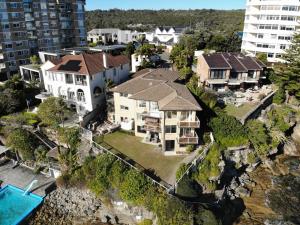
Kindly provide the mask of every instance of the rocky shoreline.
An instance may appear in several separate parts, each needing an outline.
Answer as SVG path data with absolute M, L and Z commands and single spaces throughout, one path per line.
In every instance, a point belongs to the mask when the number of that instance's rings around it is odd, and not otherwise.
M 33 225 L 85 225 L 105 225 L 112 224 L 135 225 L 139 219 L 141 220 L 145 218 L 149 219 L 153 219 L 153 214 L 142 208 L 138 207 L 131 207 L 121 201 L 117 202 L 111 201 L 105 204 L 87 189 L 82 189 L 72 188 L 68 189 L 58 188 L 45 197 L 44 203 L 30 219 L 29 218 L 28 224 Z

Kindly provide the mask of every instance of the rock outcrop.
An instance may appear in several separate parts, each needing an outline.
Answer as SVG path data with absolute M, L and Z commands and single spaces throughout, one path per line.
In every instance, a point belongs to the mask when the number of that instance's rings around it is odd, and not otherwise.
M 83 190 L 74 188 L 70 189 L 58 189 L 51 193 L 46 197 L 43 205 L 31 220 L 29 224 L 34 225 L 40 225 L 44 224 L 51 225 L 59 225 L 96 224 L 94 225 L 123 224 L 133 225 L 144 218 L 153 219 L 154 217 L 152 213 L 140 207 L 130 207 L 123 202 L 109 201 L 105 205 L 92 193 L 85 189 Z

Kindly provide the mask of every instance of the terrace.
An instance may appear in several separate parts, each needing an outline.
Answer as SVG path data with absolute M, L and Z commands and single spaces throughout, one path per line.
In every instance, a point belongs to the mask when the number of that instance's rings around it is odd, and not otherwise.
M 171 185 L 175 183 L 176 176 L 176 172 L 182 162 L 186 156 L 164 156 L 161 151 L 157 146 L 143 143 L 141 138 L 124 133 L 120 132 L 113 132 L 115 133 L 108 134 L 104 136 L 103 140 L 98 140 L 101 138 L 96 138 L 96 142 L 107 149 L 111 151 L 115 154 L 120 155 L 127 161 L 134 164 L 136 167 L 141 168 L 144 172 L 148 174 L 153 174 L 149 176 L 155 177 Z

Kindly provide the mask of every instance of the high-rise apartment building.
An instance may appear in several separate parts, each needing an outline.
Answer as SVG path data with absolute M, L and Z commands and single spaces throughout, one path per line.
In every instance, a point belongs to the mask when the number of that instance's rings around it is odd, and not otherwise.
M 280 61 L 280 59 L 290 44 L 294 34 L 298 29 L 299 25 L 300 7 L 300 0 L 247 0 L 247 5 L 245 19 L 244 33 L 242 47 L 242 52 L 254 55 L 258 53 L 266 53 L 270 62 L 275 62 Z
M 4 80 L 12 74 L 17 73 L 19 65 L 28 64 L 30 55 L 35 54 L 39 51 L 54 51 L 63 48 L 86 45 L 86 32 L 84 24 L 85 18 L 85 0 L 0 0 L 0 42 L 0 80 Z

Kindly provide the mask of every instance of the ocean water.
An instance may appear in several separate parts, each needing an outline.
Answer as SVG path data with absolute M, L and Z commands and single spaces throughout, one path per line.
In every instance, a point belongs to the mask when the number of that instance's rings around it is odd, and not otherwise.
M 43 199 L 42 197 L 32 194 L 23 196 L 24 191 L 20 189 L 16 188 L 12 186 L 7 186 L 0 190 L 0 225 L 15 225 L 22 221 L 25 218 L 38 206 L 42 203 Z

